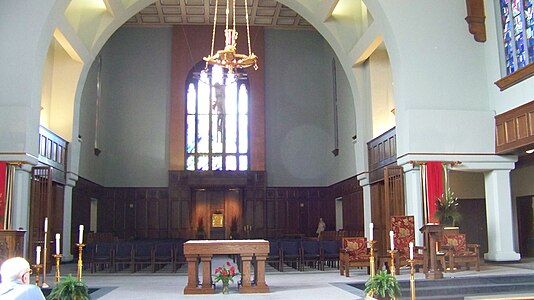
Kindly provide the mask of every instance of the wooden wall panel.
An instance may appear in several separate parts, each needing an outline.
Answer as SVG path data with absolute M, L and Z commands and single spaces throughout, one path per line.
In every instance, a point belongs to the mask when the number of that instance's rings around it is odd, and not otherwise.
M 499 154 L 516 153 L 534 147 L 534 101 L 532 101 L 516 108 L 496 116 L 495 121 L 496 147 L 496 153 Z
M 373 183 L 380 180 L 383 180 L 383 171 L 384 167 L 395 164 L 396 162 L 396 128 L 392 128 L 383 134 L 368 142 L 369 172 L 370 182 Z

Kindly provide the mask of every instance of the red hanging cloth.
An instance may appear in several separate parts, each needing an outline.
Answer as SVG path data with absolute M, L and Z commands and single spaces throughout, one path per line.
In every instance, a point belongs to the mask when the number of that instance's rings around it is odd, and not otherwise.
M 434 214 L 437 208 L 436 205 L 436 199 L 441 197 L 444 192 L 443 187 L 443 166 L 442 162 L 426 162 L 427 170 L 427 188 L 428 210 L 429 222 L 439 223 L 439 220 L 434 218 Z

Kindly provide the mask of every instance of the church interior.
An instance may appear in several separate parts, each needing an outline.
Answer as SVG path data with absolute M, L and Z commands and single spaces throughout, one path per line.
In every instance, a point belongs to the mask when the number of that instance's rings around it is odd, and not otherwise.
M 35 248 L 48 246 L 48 273 L 53 269 L 53 250 L 60 246 L 62 262 L 75 264 L 84 243 L 85 273 L 120 273 L 125 267 L 134 272 L 147 267 L 155 273 L 162 267 L 187 273 L 188 262 L 183 252 L 186 241 L 269 240 L 268 272 L 301 272 L 306 268 L 335 270 L 332 281 L 368 276 L 350 267 L 369 267 L 367 255 L 361 266 L 342 254 L 350 238 L 364 238 L 365 250 L 372 239 L 378 264 L 384 265 L 393 239 L 402 244 L 393 221 L 398 216 L 410 221 L 410 241 L 432 255 L 427 225 L 447 221 L 434 214 L 446 197 L 453 202 L 455 217 L 450 234 L 461 235 L 464 244 L 476 245 L 476 259 L 453 257 L 452 251 L 436 258 L 421 257 L 421 267 L 434 271 L 433 260 L 441 263 L 444 272 L 456 268 L 453 262 L 482 263 L 482 272 L 493 263 L 524 263 L 534 256 L 534 78 L 534 25 L 532 0 L 399 1 L 337 0 L 90 0 L 10 1 L 0 4 L 0 33 L 8 39 L 0 51 L 2 58 L 0 104 L 0 215 L 3 222 L 0 233 L 17 235 L 16 252 L 0 251 L 0 261 L 17 253 L 32 263 L 43 258 Z M 304 257 L 305 242 L 315 242 L 318 256 Z M 110 246 L 100 262 L 95 254 L 98 244 Z M 158 247 L 172 254 L 156 264 Z M 240 62 L 223 56 L 229 52 L 244 57 Z M 332 258 L 324 255 L 329 241 L 333 243 Z M 294 254 L 284 253 L 283 246 L 300 248 Z M 117 254 L 127 244 L 124 261 Z

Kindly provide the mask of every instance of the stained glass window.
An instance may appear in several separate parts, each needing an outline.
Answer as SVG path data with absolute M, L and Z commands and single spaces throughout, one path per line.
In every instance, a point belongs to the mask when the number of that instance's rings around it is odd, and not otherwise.
M 185 155 L 186 170 L 196 171 L 209 170 L 243 171 L 249 169 L 248 120 L 249 104 L 248 79 L 244 76 L 235 77 L 227 74 L 225 70 L 217 66 L 210 66 L 207 72 L 203 72 L 205 62 L 200 62 L 189 73 L 186 86 L 186 127 L 185 132 L 186 136 Z
M 526 66 L 534 61 L 534 31 L 533 4 L 534 0 L 500 0 L 501 14 L 501 21 L 503 33 L 503 44 L 505 67 L 507 75 L 513 73 L 517 70 Z

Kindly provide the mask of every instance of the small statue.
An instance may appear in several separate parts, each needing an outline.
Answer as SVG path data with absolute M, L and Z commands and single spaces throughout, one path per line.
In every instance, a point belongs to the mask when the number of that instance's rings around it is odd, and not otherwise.
M 318 236 L 319 238 L 321 234 L 321 233 L 326 230 L 325 229 L 326 225 L 323 219 L 321 218 L 320 217 L 316 232 Z

